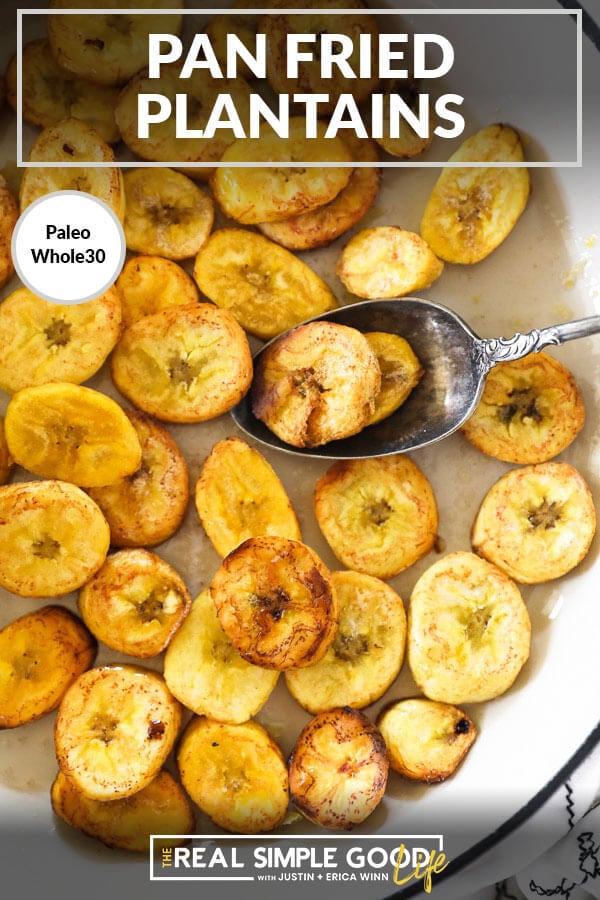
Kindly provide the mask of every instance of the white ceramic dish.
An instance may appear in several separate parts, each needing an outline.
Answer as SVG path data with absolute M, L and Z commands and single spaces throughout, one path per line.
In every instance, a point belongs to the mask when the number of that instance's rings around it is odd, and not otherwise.
M 431 787 L 409 785 L 392 775 L 384 802 L 357 833 L 444 833 L 446 852 L 457 868 L 477 858 L 497 837 L 525 823 L 600 738 L 596 698 L 600 684 L 598 657 L 600 617 L 597 589 L 600 568 L 598 537 L 582 566 L 557 582 L 523 589 L 533 623 L 532 656 L 512 689 L 496 701 L 469 707 L 481 733 L 455 778 Z M 600 178 L 598 152 L 600 133 L 596 87 L 600 80 L 600 54 L 588 38 L 583 39 L 584 126 L 582 168 L 532 169 L 532 199 L 513 233 L 487 260 L 471 268 L 447 266 L 441 278 L 422 296 L 455 308 L 481 336 L 498 336 L 600 311 L 599 244 Z M 107 849 L 59 824 L 51 814 L 48 791 L 56 770 L 52 739 L 53 715 L 27 726 L 0 734 L 0 855 L 3 877 L 25 889 L 49 879 L 62 894 L 75 887 L 91 900 L 113 889 L 121 896 L 142 897 L 150 887 L 155 895 L 193 896 L 199 888 L 196 884 L 148 885 L 148 863 Z M 440 444 L 414 453 L 413 458 L 431 480 L 438 499 L 443 552 L 469 548 L 469 529 L 483 493 L 509 466 L 482 456 L 456 434 Z M 582 388 L 589 416 L 584 431 L 561 457 L 578 467 L 600 500 L 599 341 L 596 336 L 559 349 L 555 355 L 570 366 Z M 360 226 L 394 223 L 416 231 L 429 192 L 439 172 L 433 168 L 385 169 L 379 200 Z M 531 148 L 538 148 L 540 131 L 546 128 L 547 107 L 533 101 L 525 111 L 510 83 L 502 81 L 502 66 L 489 68 L 489 90 L 473 100 L 468 112 L 471 130 L 493 121 L 509 121 L 521 129 Z M 332 568 L 339 568 L 319 532 L 312 511 L 312 489 L 328 462 L 270 452 L 266 454 L 286 485 L 300 517 L 304 538 Z M 207 585 L 219 561 L 203 532 L 191 504 L 182 530 L 157 551 L 180 570 L 194 595 Z M 495 59 L 493 30 L 479 31 L 476 18 L 464 14 L 457 32 L 457 78 L 477 82 L 486 59 Z M 229 415 L 201 426 L 174 426 L 170 429 L 187 456 L 192 484 L 211 445 L 236 429 Z M 308 717 L 289 697 L 282 682 L 257 718 L 271 729 L 286 754 Z M 344 237 L 328 249 L 304 255 L 344 302 L 348 299 L 332 270 Z M 519 33 L 523 45 L 534 47 L 540 35 L 539 19 L 499 20 L 498 41 Z M 0 115 L 1 138 L 0 167 L 15 159 L 15 116 L 5 109 Z M 42 604 L 0 592 L 0 626 Z M 407 602 L 418 575 L 437 557 L 433 553 L 391 582 Z M 416 692 L 406 667 L 383 699 L 365 711 L 372 717 L 387 700 Z M 4 66 L 17 45 L 13 10 L 3 20 L 0 66 Z M 392 896 L 394 885 L 359 885 L 361 898 Z M 89 382 L 119 398 L 105 372 Z M 353 886 L 327 885 L 327 896 L 348 895 Z M 33 34 L 43 33 L 43 16 L 28 20 Z M 98 663 L 124 659 L 102 647 Z M 198 832 L 215 832 L 209 821 L 199 817 Z M 446 158 L 446 149 L 437 145 L 429 158 Z M 246 897 L 259 897 L 258 887 L 244 885 Z M 527 8 L 559 8 L 555 4 L 530 3 Z M 573 147 L 569 132 L 559 151 Z M 303 890 L 299 885 L 285 884 L 286 893 Z M 415 31 L 424 23 L 406 15 Z M 60 599 L 75 610 L 75 596 Z M 16 286 L 14 282 L 3 289 L 2 298 Z M 8 398 L 0 396 L 2 414 Z M 308 831 L 300 824 L 290 830 Z M 220 890 L 213 884 L 210 897 Z

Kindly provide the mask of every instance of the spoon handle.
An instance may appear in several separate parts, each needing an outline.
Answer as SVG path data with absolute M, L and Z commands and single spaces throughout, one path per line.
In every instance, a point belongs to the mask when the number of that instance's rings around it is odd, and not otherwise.
M 537 352 L 549 345 L 556 345 L 600 332 L 600 315 L 590 317 L 550 326 L 540 329 L 535 329 L 525 334 L 517 333 L 511 338 L 502 338 L 480 339 L 477 347 L 479 363 L 485 375 L 496 363 L 519 359 L 533 352 Z

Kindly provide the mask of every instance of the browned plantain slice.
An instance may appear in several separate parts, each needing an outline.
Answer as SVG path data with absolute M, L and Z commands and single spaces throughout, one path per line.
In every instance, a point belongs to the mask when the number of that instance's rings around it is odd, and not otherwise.
M 16 196 L 4 176 L 0 174 L 0 287 L 7 283 L 14 273 L 11 245 L 13 231 L 19 215 L 19 208 Z
M 81 617 L 91 632 L 109 648 L 137 658 L 148 658 L 156 656 L 164 650 L 187 614 L 191 605 L 191 597 L 183 580 L 176 570 L 153 552 L 143 548 L 122 549 L 108 556 L 102 566 L 81 589 L 78 596 L 78 606 Z
M 488 374 L 480 403 L 474 413 L 462 428 L 462 432 L 474 446 L 489 455 L 507 462 L 523 464 L 545 462 L 556 456 L 570 445 L 585 424 L 585 410 L 582 395 L 572 373 L 561 363 L 542 351 L 511 362 L 501 362 Z
M 4 484 L 8 479 L 13 465 L 13 461 L 10 455 L 6 441 L 4 429 L 4 421 L 3 417 L 0 417 L 0 485 Z
M 198 290 L 193 279 L 181 265 L 174 261 L 160 256 L 141 254 L 136 254 L 126 261 L 115 283 L 121 295 L 122 317 L 123 328 L 127 328 L 144 316 L 153 314 L 171 306 L 190 305 L 199 299 Z
M 112 354 L 112 377 L 119 391 L 140 409 L 166 422 L 199 422 L 214 418 L 230 410 L 248 391 L 252 377 L 252 358 L 246 334 L 230 313 L 209 303 L 196 303 L 191 306 L 172 307 L 141 319 L 127 330 Z
M 399 335 L 385 332 L 366 332 L 365 336 L 376 356 L 381 372 L 381 388 L 376 398 L 374 413 L 369 424 L 378 422 L 390 415 L 404 403 L 423 375 L 424 369 L 407 341 Z
M 268 668 L 280 670 L 311 665 L 321 659 L 333 641 L 338 623 L 337 599 L 328 569 L 313 550 L 301 542 L 273 535 L 249 538 L 225 558 L 211 581 L 210 590 L 221 626 L 240 654 L 251 663 Z
M 334 199 L 312 211 L 301 214 L 282 221 L 258 224 L 259 229 L 265 236 L 289 249 L 298 251 L 327 246 L 363 219 L 375 201 L 380 187 L 381 173 L 377 165 L 380 155 L 374 141 L 344 135 L 343 141 L 349 148 L 354 160 L 362 162 L 373 162 L 373 167 L 358 167 L 352 170 L 349 182 Z
M 64 773 L 59 771 L 51 787 L 51 803 L 54 813 L 69 825 L 98 840 L 109 847 L 147 854 L 150 849 L 152 835 L 161 836 L 160 841 L 155 841 L 155 848 L 171 848 L 185 842 L 185 838 L 176 838 L 171 835 L 190 835 L 196 826 L 192 804 L 181 786 L 166 769 L 162 769 L 150 783 L 131 797 L 116 800 L 100 801 L 89 798 Z
M 369 817 L 383 798 L 387 782 L 389 767 L 385 743 L 377 727 L 360 711 L 347 707 L 341 707 L 318 714 L 305 727 L 300 734 L 290 757 L 289 770 L 290 796 L 295 807 L 310 821 L 325 828 L 350 830 Z
M 410 698 L 396 702 L 385 708 L 377 719 L 377 723 L 386 743 L 391 767 L 405 777 L 417 781 L 429 783 L 441 782 L 453 774 L 466 756 L 477 737 L 477 729 L 471 718 L 461 709 L 453 705 L 423 698 Z
M 299 325 L 270 344 L 259 356 L 251 392 L 252 411 L 280 440 L 297 447 L 314 447 L 357 433 L 371 420 L 381 383 L 381 372 L 376 358 L 365 336 L 356 329 L 333 322 L 317 321 Z
M 432 143 L 435 125 L 435 114 L 431 108 L 427 117 L 427 129 L 423 134 L 417 133 L 405 116 L 400 119 L 398 136 L 392 136 L 390 127 L 391 113 L 390 105 L 398 98 L 410 108 L 420 119 L 419 99 L 422 94 L 426 94 L 427 88 L 414 79 L 400 80 L 385 85 L 383 105 L 384 110 L 382 136 L 375 138 L 377 144 L 390 155 L 402 159 L 408 159 L 416 157 L 425 151 Z
M 161 424 L 145 414 L 127 409 L 126 415 L 133 425 L 142 449 L 142 459 L 140 467 L 130 475 L 114 484 L 88 489 L 88 493 L 100 507 L 110 527 L 112 545 L 118 547 L 150 547 L 161 543 L 173 535 L 182 523 L 189 500 L 189 479 L 185 458 L 172 436 Z
M 69 685 L 94 662 L 98 643 L 81 621 L 65 607 L 49 605 L 19 617 L 0 631 L 0 729 L 17 727 L 40 718 L 56 708 Z
M 203 294 L 213 302 L 231 313 L 246 331 L 262 339 L 272 338 L 305 320 L 336 307 L 338 302 L 329 287 L 307 264 L 290 252 L 263 236 L 241 228 L 223 228 L 215 231 L 197 254 L 194 265 L 194 278 Z
M 431 485 L 421 470 L 408 456 L 398 455 L 369 459 L 344 460 L 336 461 L 316 483 L 314 495 L 315 514 L 320 528 L 336 557 L 349 568 L 384 579 L 395 576 L 429 552 L 434 545 L 438 523 L 437 505 Z

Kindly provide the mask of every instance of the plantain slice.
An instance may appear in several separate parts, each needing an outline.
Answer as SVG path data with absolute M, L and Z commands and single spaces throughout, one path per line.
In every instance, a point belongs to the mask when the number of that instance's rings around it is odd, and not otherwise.
M 177 762 L 183 785 L 194 802 L 220 827 L 235 833 L 253 834 L 272 830 L 282 822 L 287 812 L 289 799 L 287 770 L 281 751 L 265 729 L 256 722 L 233 724 L 216 722 L 206 717 L 194 717 L 183 732 L 177 754 Z
M 16 196 L 4 176 L 0 174 L 0 287 L 7 283 L 14 273 L 11 244 L 13 231 L 19 215 L 19 208 Z
M 109 12 L 100 12 L 107 9 L 102 0 L 86 0 L 83 4 L 76 0 L 51 0 L 48 21 L 48 36 L 53 55 L 61 68 L 75 77 L 98 84 L 109 85 L 121 85 L 148 62 L 149 34 L 156 33 L 180 34 L 183 20 L 180 14 L 159 13 L 161 9 L 179 10 L 180 6 L 178 0 L 148 0 L 141 13 L 135 0 L 115 0 Z M 52 15 L 51 10 L 82 9 L 99 10 L 96 14 L 85 12 Z
M 228 48 L 228 35 L 233 35 L 253 54 L 258 26 L 258 20 L 257 15 L 228 12 L 212 16 L 204 28 L 204 32 L 208 35 L 214 53 L 223 72 L 226 71 L 230 54 Z M 253 72 L 241 57 L 236 57 L 237 72 L 243 77 L 248 78 L 253 77 Z M 231 5 L 230 9 L 245 8 L 247 4 L 244 0 L 238 0 Z
M 592 494 L 582 475 L 570 463 L 550 461 L 509 470 L 493 484 L 483 499 L 472 526 L 471 539 L 473 549 L 481 556 L 495 564 L 519 583 L 532 584 L 548 581 L 562 576 L 577 566 L 588 553 L 596 529 L 596 513 Z
M 465 166 L 449 167 L 442 170 L 426 205 L 420 228 L 421 235 L 438 257 L 450 263 L 473 264 L 485 258 L 504 241 L 514 227 L 525 208 L 530 194 L 529 173 L 525 167 L 469 167 L 468 162 L 495 162 L 522 163 L 524 159 L 523 147 L 518 133 L 509 125 L 495 124 L 486 127 L 468 138 L 450 158 L 450 163 L 465 162 Z
M 219 623 L 210 593 L 206 589 L 194 600 L 189 613 L 167 647 L 164 660 L 164 677 L 171 692 L 186 708 L 199 715 L 205 715 L 216 721 L 238 724 L 249 720 L 261 709 L 274 689 L 279 677 L 278 671 L 253 665 L 245 660 L 236 650 Z
M 91 125 L 74 117 L 69 117 L 43 129 L 31 146 L 28 159 L 37 162 L 70 163 L 68 166 L 47 167 L 43 166 L 27 168 L 22 177 L 19 192 L 19 202 L 21 212 L 37 199 L 53 191 L 66 190 L 76 190 L 88 193 L 103 201 L 122 222 L 125 214 L 125 194 L 121 169 L 115 165 L 92 167 L 89 162 L 116 163 L 114 151 Z M 79 162 L 79 166 L 73 166 L 73 162 Z
M 198 290 L 193 279 L 184 268 L 175 261 L 159 256 L 143 254 L 137 254 L 130 257 L 125 263 L 116 281 L 116 286 L 121 296 L 122 322 L 125 329 L 146 315 L 151 315 L 171 306 L 190 305 L 199 300 Z
M 377 167 L 380 157 L 376 143 L 369 139 L 360 139 L 354 136 L 344 136 L 343 140 L 352 153 L 352 159 L 361 162 L 372 162 L 374 166 L 366 167 L 361 166 L 352 170 L 348 183 L 335 198 L 312 211 L 306 212 L 282 221 L 258 224 L 260 231 L 268 238 L 291 250 L 300 251 L 327 246 L 362 220 L 374 203 L 380 188 L 381 170 Z
M 406 635 L 406 616 L 401 598 L 389 585 L 377 578 L 351 571 L 332 572 L 332 581 L 339 603 L 339 624 L 333 643 L 320 661 L 310 667 L 285 671 L 285 677 L 288 690 L 301 706 L 313 714 L 343 706 L 362 708 L 374 702 L 382 696 L 398 675 L 404 658 Z
M 201 522 L 215 549 L 223 558 L 248 538 L 273 534 L 301 541 L 300 528 L 296 514 L 281 482 L 273 469 L 260 452 L 239 438 L 230 437 L 216 443 L 204 462 L 195 487 L 195 504 Z
M 251 393 L 252 412 L 281 440 L 296 447 L 315 447 L 356 433 L 368 424 L 374 412 L 376 400 L 381 384 L 381 372 L 376 358 L 365 336 L 356 329 L 333 322 L 317 321 L 299 325 L 272 342 L 258 357 Z
M 127 248 L 132 251 L 145 254 L 163 256 L 169 259 L 181 260 L 193 257 L 206 242 L 213 226 L 214 210 L 212 199 L 190 178 L 167 167 L 158 169 L 129 169 L 123 178 L 126 208 L 124 222 L 124 229 Z
M 241 228 L 223 228 L 215 231 L 197 254 L 194 264 L 194 278 L 202 293 L 214 303 L 230 312 L 246 331 L 262 339 L 270 339 L 305 320 L 337 307 L 336 298 L 322 279 L 304 262 L 290 252 L 263 236 Z
M 348 184 L 352 171 L 351 167 L 326 166 L 313 165 L 321 163 L 351 162 L 353 157 L 341 138 L 325 138 L 326 125 L 318 121 L 315 138 L 307 139 L 305 118 L 291 116 L 289 123 L 289 137 L 283 139 L 266 127 L 260 138 L 237 138 L 223 153 L 221 163 L 273 162 L 273 166 L 262 167 L 224 166 L 217 168 L 210 180 L 212 191 L 216 201 L 227 216 L 240 224 L 249 225 L 283 220 L 312 210 L 332 200 Z M 296 164 L 292 166 L 277 167 L 278 162 Z
M 130 797 L 147 786 L 158 775 L 174 745 L 181 722 L 181 707 L 169 691 L 161 674 L 142 667 L 128 664 L 98 666 L 83 673 L 66 691 L 59 706 L 54 733 L 55 751 L 60 770 L 71 779 L 76 787 L 90 799 L 103 801 Z
M 422 237 L 415 233 L 395 226 L 378 226 L 360 231 L 351 238 L 340 254 L 335 272 L 350 292 L 363 298 L 382 299 L 407 295 L 414 291 L 429 287 L 442 273 L 444 264 L 435 255 Z
M 230 313 L 209 303 L 196 303 L 191 306 L 173 307 L 143 318 L 128 329 L 113 352 L 111 362 L 112 378 L 119 391 L 141 410 L 168 422 L 199 422 L 214 418 L 230 410 L 248 391 L 252 377 L 252 358 L 246 334 Z
M 377 720 L 377 724 L 385 740 L 392 769 L 411 780 L 428 783 L 442 782 L 453 774 L 466 756 L 477 737 L 477 729 L 471 718 L 460 708 L 450 704 L 418 697 L 397 701 L 382 711 Z
M 338 15 L 334 8 L 368 10 L 362 2 L 328 2 L 325 7 L 331 13 L 322 13 L 323 5 L 316 0 L 302 3 L 303 15 L 276 11 L 278 7 L 294 7 L 300 4 L 275 2 L 275 11 L 259 18 L 259 31 L 266 33 L 270 65 L 267 72 L 268 82 L 277 94 L 291 94 L 298 93 L 326 95 L 318 108 L 326 113 L 332 113 L 342 95 L 350 94 L 356 104 L 361 104 L 368 98 L 378 84 L 377 49 L 379 32 L 375 16 L 364 13 Z M 359 72 L 359 38 L 369 35 L 371 41 L 371 75 L 350 78 L 334 67 L 331 76 L 324 76 L 321 65 L 321 51 L 318 43 L 307 48 L 313 49 L 312 59 L 299 62 L 297 74 L 289 75 L 287 47 L 288 35 L 299 36 L 301 40 L 303 35 L 316 36 L 319 41 L 333 34 L 333 39 L 349 41 L 353 51 L 348 57 L 348 63 L 354 72 Z
M 349 707 L 342 707 L 317 714 L 302 730 L 290 755 L 289 770 L 290 796 L 295 807 L 310 821 L 325 828 L 350 830 L 368 818 L 381 801 L 386 788 L 389 766 L 384 739 L 374 723 L 361 712 Z
M 97 651 L 97 641 L 81 621 L 65 607 L 48 605 L 15 619 L 0 632 L 0 729 L 17 727 L 40 718 L 56 708 L 69 685 L 84 671 L 92 665 Z
M 113 484 L 88 489 L 88 493 L 100 507 L 109 525 L 112 545 L 118 547 L 151 547 L 161 543 L 173 535 L 182 523 L 189 500 L 189 478 L 185 458 L 172 436 L 161 424 L 145 414 L 130 410 L 124 411 L 133 426 L 141 446 L 142 458 L 140 467 L 130 475 Z
M 410 159 L 420 155 L 430 146 L 433 140 L 435 124 L 435 114 L 431 106 L 428 113 L 426 133 L 422 135 L 415 130 L 406 118 L 402 118 L 399 123 L 399 132 L 398 136 L 392 136 L 391 125 L 391 105 L 398 96 L 420 120 L 419 99 L 426 89 L 414 77 L 409 79 L 393 81 L 385 85 L 383 93 L 383 105 L 382 136 L 374 138 L 378 145 L 391 156 L 402 159 Z
M 26 288 L 20 288 L 11 293 L 0 305 L 0 330 L 4 338 L 0 347 L 0 387 L 8 393 L 14 393 L 24 388 L 58 381 L 80 384 L 87 380 L 99 370 L 116 344 L 121 334 L 121 301 L 117 288 L 111 287 L 102 295 L 85 303 L 69 305 L 62 305 L 42 299 Z
M 437 505 L 431 485 L 421 469 L 407 456 L 400 454 L 379 458 L 336 461 L 317 482 L 314 493 L 314 508 L 319 527 L 336 557 L 348 568 L 385 579 L 395 576 L 429 552 L 434 545 L 438 523 Z
M 13 465 L 13 461 L 8 449 L 4 428 L 4 421 L 3 417 L 0 417 L 0 485 L 4 484 L 8 479 Z
M 108 847 L 147 854 L 151 847 L 151 836 L 161 836 L 159 844 L 161 849 L 178 846 L 186 840 L 173 836 L 192 834 L 196 823 L 193 806 L 181 786 L 166 769 L 162 769 L 148 785 L 129 798 L 101 801 L 88 798 L 64 772 L 59 771 L 51 787 L 51 803 L 54 813 L 69 825 L 100 841 Z
M 166 98 L 172 109 L 179 108 L 183 98 L 185 102 L 187 130 L 204 133 L 219 95 L 228 94 L 243 126 L 247 131 L 250 114 L 250 87 L 241 76 L 235 79 L 207 77 L 206 71 L 197 69 L 188 77 L 181 79 L 178 65 L 161 66 L 160 78 L 150 78 L 147 69 L 141 70 L 130 79 L 121 92 L 115 111 L 115 118 L 124 142 L 137 157 L 145 160 L 167 163 L 177 168 L 177 163 L 186 163 L 184 173 L 196 180 L 207 180 L 215 169 L 211 166 L 193 166 L 188 163 L 217 163 L 235 138 L 230 129 L 217 129 L 212 137 L 186 137 L 179 133 L 179 118 L 172 114 L 163 121 L 150 124 L 148 136 L 141 137 L 139 131 L 139 97 L 148 94 L 158 94 Z
M 8 405 L 5 420 L 6 437 L 10 452 L 15 461 L 29 471 L 42 477 L 69 481 L 84 487 L 93 487 L 113 483 L 137 470 L 141 462 L 141 448 L 135 429 L 119 405 L 108 396 L 90 388 L 68 383 L 56 382 L 23 389 L 14 394 Z
M 580 390 L 571 372 L 563 364 L 542 351 L 511 362 L 501 362 L 488 374 L 481 400 L 476 410 L 462 428 L 462 432 L 473 445 L 488 455 L 510 463 L 530 464 L 548 461 L 568 447 L 585 424 L 585 408 Z
M 115 109 L 120 89 L 112 86 L 99 85 L 68 74 L 56 63 L 47 38 L 38 38 L 25 43 L 22 49 L 22 116 L 25 121 L 44 128 L 71 117 L 81 120 L 92 126 L 109 145 L 119 142 L 120 134 L 115 121 Z M 7 101 L 13 109 L 17 110 L 17 60 L 16 55 L 11 58 L 5 74 L 5 80 Z
M 56 597 L 78 589 L 99 569 L 106 557 L 109 547 L 109 529 L 100 509 L 81 489 L 70 483 L 52 480 L 14 483 L 0 488 L 0 584 L 15 594 L 25 597 Z
M 366 332 L 365 336 L 377 359 L 381 372 L 381 388 L 375 400 L 375 409 L 369 424 L 378 422 L 390 415 L 402 405 L 423 376 L 424 369 L 407 341 L 399 335 L 385 332 Z
M 132 548 L 118 551 L 109 555 L 101 567 L 79 591 L 78 600 L 79 613 L 90 631 L 109 648 L 137 658 L 155 657 L 165 649 L 185 618 L 191 606 L 191 597 L 183 580 L 175 569 L 154 553 L 144 548 Z
M 416 582 L 409 602 L 408 621 L 407 657 L 412 674 L 421 691 L 430 699 L 455 704 L 486 701 L 501 695 L 511 687 L 529 656 L 531 628 L 528 612 L 516 584 L 496 566 L 471 553 L 461 551 L 449 554 L 429 567 Z
M 268 668 L 280 670 L 311 665 L 321 659 L 333 641 L 338 622 L 337 599 L 328 569 L 313 550 L 301 542 L 272 535 L 249 538 L 226 557 L 212 579 L 210 590 L 220 624 L 236 649 L 248 662 Z

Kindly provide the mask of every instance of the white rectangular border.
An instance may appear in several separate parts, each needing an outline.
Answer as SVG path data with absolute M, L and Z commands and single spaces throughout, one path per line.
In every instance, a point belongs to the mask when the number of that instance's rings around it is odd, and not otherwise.
M 73 15 L 77 14 L 106 15 L 124 14 L 183 15 L 197 14 L 199 10 L 179 9 L 160 10 L 144 8 L 118 9 L 108 7 L 99 9 L 53 9 L 47 8 L 17 9 L 17 41 L 16 58 L 17 80 L 16 113 L 17 123 L 16 164 L 18 168 L 157 168 L 166 167 L 179 169 L 250 168 L 284 168 L 296 166 L 297 162 L 179 162 L 134 160 L 130 161 L 52 162 L 31 162 L 23 159 L 22 74 L 23 15 Z M 576 160 L 555 161 L 495 162 L 463 162 L 408 160 L 378 161 L 377 168 L 548 168 L 582 168 L 583 161 L 583 9 L 455 9 L 449 10 L 404 8 L 400 9 L 366 9 L 364 14 L 380 15 L 566 15 L 575 18 L 576 30 L 577 95 L 576 128 Z M 288 14 L 301 15 L 328 14 L 332 10 L 264 9 L 233 9 L 212 8 L 200 10 L 204 14 Z M 304 168 L 373 168 L 372 162 L 305 162 Z M 356 15 L 357 9 L 339 9 L 335 15 Z
M 250 834 L 207 834 L 150 834 L 149 872 L 150 880 L 155 882 L 170 881 L 240 882 L 257 881 L 256 877 L 252 875 L 236 876 L 175 876 L 171 875 L 161 876 L 154 875 L 153 858 L 155 841 L 172 839 L 206 841 L 242 841 L 247 840 L 258 841 L 263 840 L 272 844 L 282 840 L 287 842 L 307 840 L 350 841 L 359 842 L 363 840 L 397 840 L 404 841 L 408 839 L 415 840 L 437 840 L 439 844 L 439 851 L 443 852 L 444 840 L 443 834 L 385 834 L 363 835 L 333 834 L 315 835 L 307 834 L 273 835 L 268 833 Z

